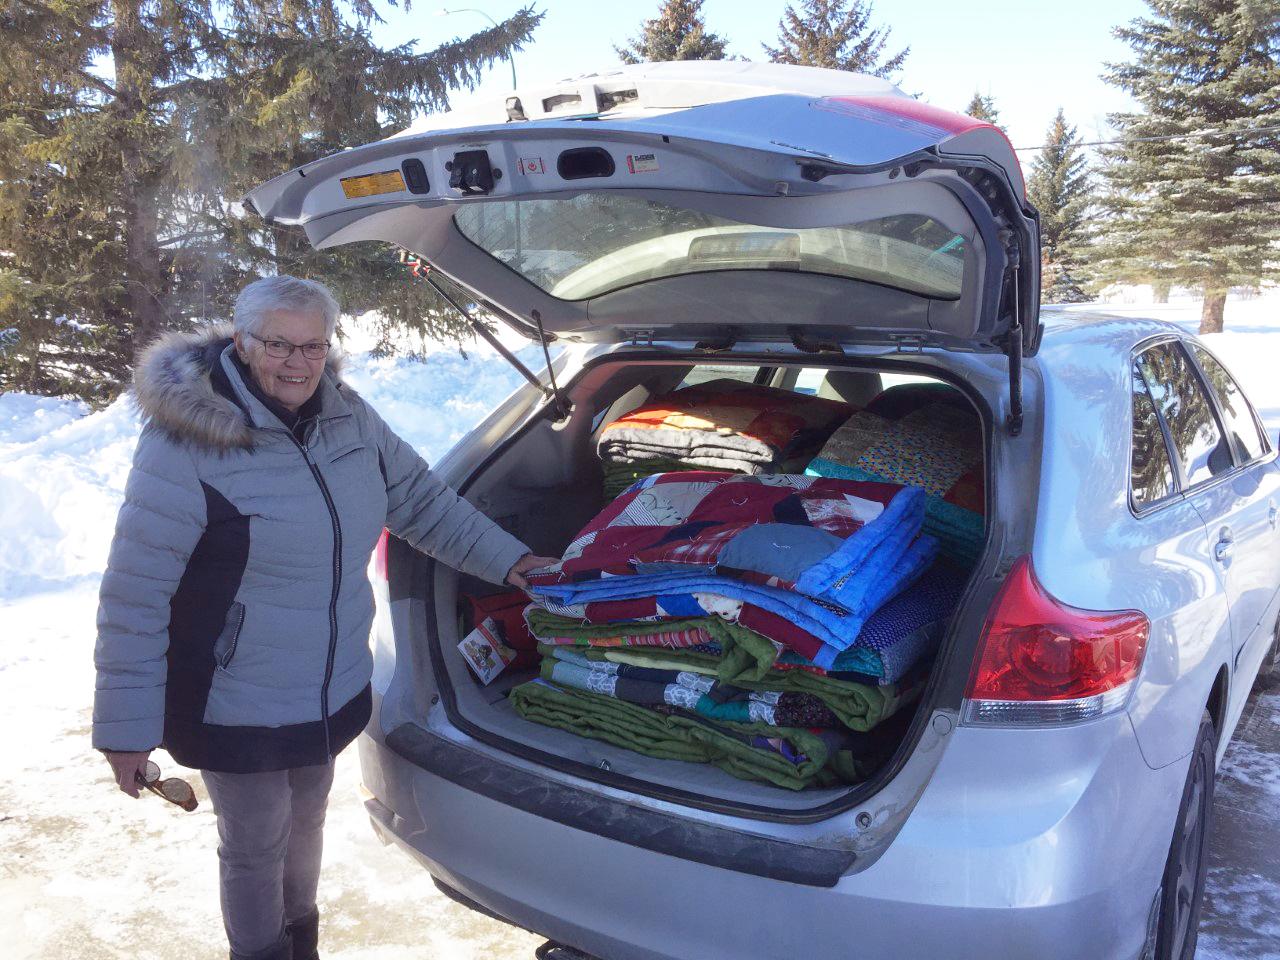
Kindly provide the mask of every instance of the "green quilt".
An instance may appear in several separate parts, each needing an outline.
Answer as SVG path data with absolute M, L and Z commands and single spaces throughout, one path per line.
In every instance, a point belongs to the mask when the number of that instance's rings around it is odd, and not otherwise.
M 676 714 L 665 714 L 606 696 L 580 691 L 566 691 L 542 679 L 516 686 L 509 695 L 514 708 L 525 719 L 626 748 L 654 758 L 710 763 L 741 779 L 762 781 L 797 791 L 813 784 L 828 785 L 837 782 L 842 773 L 857 777 L 858 769 L 843 757 L 828 770 L 829 749 L 821 738 L 804 730 L 724 721 L 709 723 Z M 799 756 L 792 760 L 775 750 L 751 745 L 758 737 L 779 743 Z

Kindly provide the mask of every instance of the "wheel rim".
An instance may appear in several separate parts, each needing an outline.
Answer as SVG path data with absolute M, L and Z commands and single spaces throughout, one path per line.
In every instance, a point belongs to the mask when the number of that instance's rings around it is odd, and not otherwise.
M 1181 957 L 1191 934 L 1202 862 L 1205 825 L 1205 793 L 1206 787 L 1205 764 L 1202 756 L 1197 755 L 1194 765 L 1193 781 L 1181 827 L 1181 841 L 1178 851 L 1178 867 L 1171 904 L 1172 914 L 1173 949 L 1169 956 L 1175 960 Z

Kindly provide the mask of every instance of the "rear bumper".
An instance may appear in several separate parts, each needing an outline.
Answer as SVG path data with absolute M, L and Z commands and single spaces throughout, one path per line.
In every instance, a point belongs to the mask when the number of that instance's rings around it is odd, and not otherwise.
M 486 758 L 469 768 L 464 747 L 423 731 L 425 749 L 437 751 L 424 765 L 367 736 L 359 739 L 364 780 L 376 798 L 368 803 L 375 830 L 413 855 L 445 884 L 510 922 L 608 960 L 741 960 L 745 957 L 820 960 L 930 957 L 1134 960 L 1141 950 L 1147 914 L 1159 880 L 1185 771 L 1182 763 L 1154 772 L 1143 763 L 1126 717 L 1097 723 L 1082 743 L 1078 729 L 1063 734 L 1062 745 L 1076 745 L 1054 764 L 1009 753 L 1009 731 L 959 730 L 905 827 L 883 855 L 867 868 L 823 878 L 836 865 L 834 859 L 801 859 L 791 867 L 809 875 L 784 879 L 769 872 L 787 869 L 784 843 L 772 850 L 745 842 L 724 846 L 722 863 L 711 862 L 717 835 L 743 836 L 710 824 L 711 833 L 690 832 L 688 819 L 619 802 L 601 807 L 599 792 L 568 788 L 552 781 L 512 783 L 531 774 Z M 1001 762 L 1007 778 L 1012 756 L 1018 779 L 989 780 Z M 1034 777 L 1037 762 L 1057 776 Z M 638 819 L 618 818 L 619 807 L 632 811 Z

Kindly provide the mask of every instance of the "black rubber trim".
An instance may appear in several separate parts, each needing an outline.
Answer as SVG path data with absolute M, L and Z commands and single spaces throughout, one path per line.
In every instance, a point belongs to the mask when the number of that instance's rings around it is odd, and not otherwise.
M 818 887 L 833 887 L 857 859 L 853 851 L 819 848 L 759 837 L 650 810 L 635 805 L 582 791 L 501 763 L 443 739 L 414 724 L 405 723 L 386 735 L 387 748 L 411 763 L 462 788 L 529 813 L 583 831 L 662 854 L 761 877 Z

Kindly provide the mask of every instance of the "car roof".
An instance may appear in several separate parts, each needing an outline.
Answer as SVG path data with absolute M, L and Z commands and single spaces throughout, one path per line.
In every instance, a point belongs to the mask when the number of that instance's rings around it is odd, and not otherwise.
M 1055 357 L 1087 346 L 1113 349 L 1117 352 L 1127 354 L 1137 343 L 1155 336 L 1187 333 L 1182 327 L 1167 321 L 1152 318 L 1108 313 L 1105 306 L 1084 310 L 1074 308 L 1067 310 L 1044 306 L 1040 315 L 1045 327 L 1041 350 L 1046 356 Z

